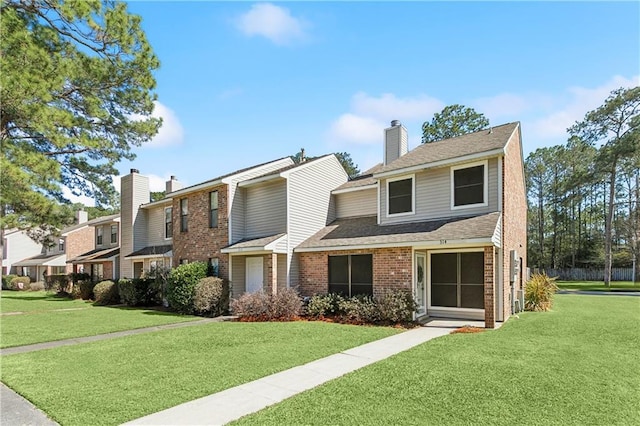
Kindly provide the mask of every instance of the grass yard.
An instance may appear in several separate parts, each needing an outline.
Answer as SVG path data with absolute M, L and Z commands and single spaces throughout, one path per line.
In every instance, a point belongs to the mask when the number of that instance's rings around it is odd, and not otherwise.
M 60 309 L 70 309 L 87 307 L 91 306 L 91 303 L 83 300 L 74 300 L 60 297 L 56 297 L 54 293 L 42 291 L 33 292 L 23 291 L 10 291 L 2 290 L 0 297 L 0 313 L 23 312 L 46 311 Z
M 630 281 L 612 281 L 610 287 L 606 287 L 603 282 L 599 281 L 555 281 L 559 288 L 567 290 L 577 290 L 600 291 L 640 291 L 640 283 L 634 283 Z
M 557 295 L 553 311 L 545 313 L 525 313 L 509 321 L 499 330 L 473 334 L 456 334 L 437 339 L 301 394 L 234 423 L 238 425 L 367 425 L 464 424 L 473 425 L 553 424 L 560 425 L 611 424 L 640 425 L 638 398 L 640 394 L 640 371 L 637 367 L 640 346 L 640 298 L 619 296 Z
M 397 329 L 381 327 L 363 327 L 316 322 L 293 322 L 289 323 L 214 323 L 182 329 L 166 330 L 146 334 L 22 354 L 2 357 L 1 379 L 6 384 L 24 396 L 62 425 L 117 424 L 155 412 L 345 350 L 399 332 Z
M 102 307 L 94 306 L 90 303 L 60 299 L 47 295 L 43 292 L 8 292 L 2 291 L 2 308 L 11 309 L 5 312 L 26 312 L 18 315 L 3 315 L 0 319 L 0 347 L 4 348 L 65 339 L 88 336 L 118 331 L 196 320 L 199 317 L 177 315 L 177 314 L 139 308 L 113 307 Z M 54 310 L 63 308 L 73 310 Z

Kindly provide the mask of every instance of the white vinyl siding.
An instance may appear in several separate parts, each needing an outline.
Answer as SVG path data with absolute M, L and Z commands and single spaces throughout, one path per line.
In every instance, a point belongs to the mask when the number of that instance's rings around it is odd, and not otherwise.
M 234 243 L 244 238 L 246 232 L 245 221 L 246 188 L 236 188 L 233 200 L 233 204 L 231 208 L 231 220 L 229 236 L 230 240 L 230 243 Z
M 288 180 L 289 202 L 289 220 L 287 232 L 289 239 L 289 249 L 291 254 L 289 286 L 296 286 L 298 281 L 298 261 L 297 256 L 293 255 L 292 250 L 302 242 L 321 229 L 327 224 L 328 213 L 332 207 L 331 191 L 348 180 L 346 173 L 336 158 L 331 156 L 308 165 L 290 173 Z
M 494 158 L 488 160 L 488 205 L 455 210 L 451 210 L 451 167 L 443 167 L 415 173 L 415 214 L 409 216 L 387 217 L 386 213 L 387 209 L 386 180 L 382 180 L 380 186 L 380 224 L 386 224 L 416 221 L 458 216 L 468 216 L 498 211 L 498 159 Z
M 246 193 L 245 206 L 246 210 L 245 233 L 245 238 L 262 237 L 286 232 L 286 204 L 287 200 L 286 195 L 286 182 L 283 178 L 275 181 L 246 188 Z
M 370 216 L 376 214 L 377 202 L 377 192 L 376 188 L 348 192 L 335 195 L 337 212 L 337 217 L 340 218 L 362 216 Z
M 170 242 L 165 239 L 164 231 L 165 225 L 165 206 L 159 206 L 159 207 L 147 210 L 147 221 L 148 225 L 147 236 L 147 242 L 146 246 L 153 246 L 170 244 Z

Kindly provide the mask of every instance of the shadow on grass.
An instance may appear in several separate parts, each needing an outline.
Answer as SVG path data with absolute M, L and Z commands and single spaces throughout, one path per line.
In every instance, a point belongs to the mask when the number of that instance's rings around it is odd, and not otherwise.
M 47 294 L 43 296 L 33 296 L 28 293 L 30 292 L 22 291 L 23 292 L 18 291 L 7 293 L 7 290 L 3 290 L 2 297 L 3 299 L 7 299 L 18 300 L 26 302 L 33 301 L 48 301 L 57 302 L 74 300 L 67 296 L 56 293 Z
M 180 314 L 167 308 L 162 307 L 158 306 L 137 306 L 133 307 L 125 305 L 103 305 L 92 302 L 93 306 L 98 307 L 114 309 L 126 311 L 142 311 L 142 314 L 146 315 L 165 316 L 169 316 L 189 318 L 189 317 L 198 318 L 197 316 Z

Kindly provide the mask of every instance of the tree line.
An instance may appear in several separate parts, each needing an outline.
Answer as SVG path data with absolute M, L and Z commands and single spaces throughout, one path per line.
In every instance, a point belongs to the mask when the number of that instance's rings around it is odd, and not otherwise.
M 567 268 L 580 267 L 605 268 L 605 283 L 610 281 L 610 267 L 636 267 L 636 280 L 640 274 L 640 185 L 640 87 L 614 90 L 602 106 L 586 114 L 584 119 L 568 129 L 569 138 L 566 144 L 537 149 L 527 157 L 525 164 L 529 205 L 528 218 L 528 254 L 529 266 L 543 268 Z

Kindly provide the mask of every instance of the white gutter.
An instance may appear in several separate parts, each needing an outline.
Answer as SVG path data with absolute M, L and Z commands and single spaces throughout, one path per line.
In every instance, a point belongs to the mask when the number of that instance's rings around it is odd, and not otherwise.
M 340 194 L 370 189 L 376 189 L 377 187 L 377 183 L 373 183 L 375 184 L 371 184 L 353 187 L 341 189 L 337 189 L 332 191 L 332 194 Z
M 441 240 L 425 241 L 401 242 L 377 243 L 359 244 L 340 246 L 333 246 L 302 248 L 299 247 L 293 250 L 296 252 L 314 252 L 333 251 L 346 250 L 369 249 L 377 248 L 400 247 L 441 247 L 464 246 L 476 246 L 480 245 L 487 246 L 493 246 L 492 238 L 476 238 L 474 239 L 448 240 L 444 244 Z

